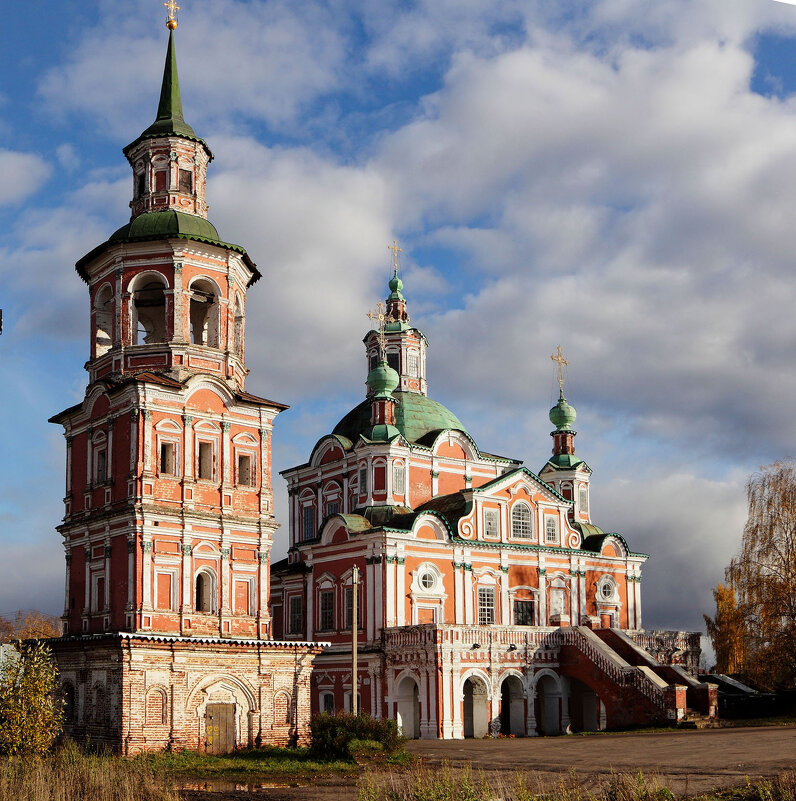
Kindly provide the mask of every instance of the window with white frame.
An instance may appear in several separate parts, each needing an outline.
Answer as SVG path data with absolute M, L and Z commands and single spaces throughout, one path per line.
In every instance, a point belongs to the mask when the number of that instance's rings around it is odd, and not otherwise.
M 514 625 L 521 626 L 530 626 L 534 625 L 534 603 L 532 599 L 515 599 L 513 603 L 514 619 Z
M 237 457 L 237 484 L 241 486 L 254 486 L 254 456 L 250 453 L 238 452 Z
M 404 464 L 401 462 L 393 462 L 393 494 L 402 495 L 405 493 L 405 475 Z
M 579 489 L 579 505 L 581 513 L 588 513 L 588 491 L 586 485 L 581 485 Z
M 350 586 L 345 588 L 345 628 L 351 631 L 353 620 L 353 587 Z M 362 622 L 361 608 L 362 610 L 361 597 L 362 594 L 360 590 L 357 594 L 357 629 L 362 628 Z
M 550 544 L 554 544 L 558 542 L 558 519 L 553 516 L 549 515 L 545 517 L 545 543 Z
M 495 623 L 495 588 L 491 586 L 482 586 L 478 588 L 478 621 L 479 625 L 488 625 Z
M 413 377 L 417 377 L 419 374 L 419 358 L 416 353 L 410 352 L 407 357 L 408 368 L 408 372 L 409 376 Z
M 339 500 L 335 500 L 327 502 L 327 516 L 338 514 L 340 510 L 340 505 Z
M 161 440 L 160 445 L 160 456 L 159 460 L 160 474 L 173 476 L 177 475 L 178 453 L 178 447 L 176 442 L 170 441 L 165 441 Z
M 303 627 L 303 606 L 302 597 L 298 595 L 290 596 L 289 603 L 289 611 L 288 632 L 292 635 L 298 635 L 302 633 Z
M 104 444 L 103 446 L 96 448 L 94 452 L 94 479 L 96 483 L 102 483 L 106 481 L 108 476 L 107 461 L 107 448 Z
M 330 691 L 325 691 L 320 693 L 320 697 L 319 706 L 322 713 L 333 715 L 335 712 L 335 704 L 334 693 Z
M 499 530 L 499 512 L 495 509 L 484 509 L 484 533 L 486 537 L 494 538 L 498 536 Z
M 330 631 L 334 629 L 334 589 L 324 589 L 319 592 L 319 631 Z
M 368 480 L 367 482 L 368 474 L 367 467 L 362 466 L 359 470 L 359 494 L 362 495 L 367 494 L 368 488 Z
M 303 507 L 302 512 L 302 541 L 312 540 L 315 536 L 315 509 L 313 505 L 308 505 Z
M 213 480 L 215 471 L 214 442 L 199 440 L 198 444 L 197 453 L 197 478 L 204 480 Z
M 519 539 L 531 539 L 533 535 L 532 519 L 530 506 L 522 501 L 514 504 L 511 515 L 512 529 L 512 537 Z

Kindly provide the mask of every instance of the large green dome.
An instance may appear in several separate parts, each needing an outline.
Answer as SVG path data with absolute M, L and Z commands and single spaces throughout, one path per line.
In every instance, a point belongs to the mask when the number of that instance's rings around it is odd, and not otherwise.
M 441 404 L 419 393 L 399 391 L 391 393 L 397 402 L 395 406 L 395 426 L 409 443 L 430 444 L 431 434 L 446 429 L 456 429 L 466 433 L 464 426 L 452 412 Z M 372 399 L 366 399 L 342 418 L 334 429 L 333 434 L 344 437 L 355 443 L 361 433 L 368 438 L 372 428 L 371 417 Z

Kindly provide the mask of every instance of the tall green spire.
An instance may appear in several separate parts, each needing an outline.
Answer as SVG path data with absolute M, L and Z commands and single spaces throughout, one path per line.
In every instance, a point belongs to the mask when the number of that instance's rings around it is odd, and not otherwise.
M 192 139 L 198 139 L 193 129 L 184 120 L 181 100 L 173 30 L 170 30 L 161 91 L 156 121 L 143 132 L 140 138 L 148 138 L 162 136 L 177 135 Z

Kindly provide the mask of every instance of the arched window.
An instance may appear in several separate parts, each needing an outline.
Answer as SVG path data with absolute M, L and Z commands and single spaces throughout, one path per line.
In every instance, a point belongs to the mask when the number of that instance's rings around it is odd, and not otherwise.
M 164 290 L 165 284 L 157 280 L 148 280 L 140 289 L 136 289 L 133 293 L 133 345 L 145 344 L 161 343 L 166 341 L 166 299 Z
M 511 514 L 512 534 L 513 538 L 526 539 L 531 539 L 533 534 L 531 510 L 527 503 L 519 502 L 514 504 Z
M 97 294 L 94 307 L 95 313 L 95 356 L 98 357 L 105 354 L 111 349 L 113 342 L 113 294 L 110 286 L 106 284 Z
M 215 286 L 209 281 L 200 279 L 193 282 L 190 288 L 190 340 L 192 344 L 203 345 L 216 348 L 219 346 L 219 304 Z
M 209 569 L 205 568 L 197 572 L 195 583 L 195 607 L 197 612 L 201 612 L 210 613 L 215 612 L 216 586 L 215 576 Z
M 292 708 L 291 699 L 288 693 L 281 691 L 276 694 L 274 700 L 274 725 L 283 725 L 292 723 Z
M 147 693 L 145 709 L 146 723 L 152 725 L 163 725 L 168 722 L 167 713 L 168 709 L 166 693 L 162 689 L 154 688 Z

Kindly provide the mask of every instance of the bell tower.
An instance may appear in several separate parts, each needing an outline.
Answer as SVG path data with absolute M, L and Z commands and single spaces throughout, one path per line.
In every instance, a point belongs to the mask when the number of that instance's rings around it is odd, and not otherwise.
M 271 479 L 271 431 L 274 418 L 285 406 L 245 392 L 245 312 L 247 291 L 261 276 L 245 249 L 223 241 L 207 217 L 206 176 L 213 154 L 183 117 L 174 36 L 175 20 L 170 16 L 168 44 L 156 120 L 123 151 L 133 171 L 130 221 L 76 263 L 78 274 L 88 284 L 91 321 L 89 380 L 84 401 L 51 419 L 64 426 L 67 448 L 65 514 L 60 530 L 66 551 L 67 577 L 63 621 L 65 633 L 148 632 L 182 636 L 266 638 L 271 634 L 268 608 L 269 556 L 274 530 Z

